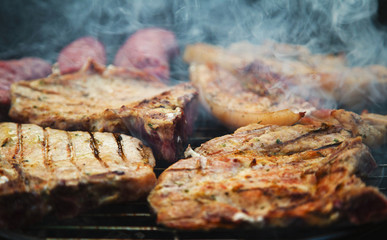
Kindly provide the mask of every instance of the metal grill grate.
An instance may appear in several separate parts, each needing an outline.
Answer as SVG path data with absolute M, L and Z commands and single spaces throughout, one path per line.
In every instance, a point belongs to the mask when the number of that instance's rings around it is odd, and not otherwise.
M 71 219 L 58 220 L 51 216 L 47 217 L 43 223 L 32 227 L 21 232 L 0 231 L 0 238 L 11 239 L 71 239 L 75 238 L 80 239 L 258 239 L 336 239 L 359 239 L 368 238 L 373 239 L 381 234 L 385 235 L 384 231 L 387 226 L 387 222 L 366 225 L 354 228 L 353 226 L 335 226 L 327 228 L 303 228 L 281 229 L 269 229 L 219 230 L 207 232 L 195 231 L 177 231 L 165 228 L 157 225 L 155 217 L 151 212 L 146 201 L 139 201 L 128 203 L 104 206 Z M 226 134 L 228 131 L 212 120 L 200 121 L 198 126 L 193 136 L 190 141 L 191 146 L 195 147 L 208 140 L 214 137 Z M 373 155 L 379 164 L 378 169 L 370 176 L 365 179 L 366 183 L 370 185 L 376 186 L 385 194 L 387 194 L 387 159 L 385 155 L 386 150 L 380 149 Z M 155 171 L 158 176 L 165 168 L 156 166 Z

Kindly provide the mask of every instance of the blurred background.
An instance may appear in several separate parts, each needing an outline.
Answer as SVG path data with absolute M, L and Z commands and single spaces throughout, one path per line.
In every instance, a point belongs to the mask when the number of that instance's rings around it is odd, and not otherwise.
M 3 0 L 0 3 L 0 59 L 20 58 L 26 56 L 35 56 L 40 57 L 52 63 L 56 61 L 59 51 L 66 45 L 79 37 L 90 35 L 96 37 L 105 44 L 109 64 L 122 43 L 137 29 L 153 26 L 161 27 L 174 31 L 182 48 L 188 43 L 202 41 L 222 45 L 227 45 L 236 41 L 247 40 L 258 44 L 268 38 L 283 42 L 303 44 L 315 52 L 346 52 L 350 58 L 351 64 L 358 65 L 373 64 L 377 63 L 387 65 L 386 41 L 387 11 L 386 1 L 368 0 L 329 1 L 297 0 L 256 1 L 250 0 L 163 0 L 131 1 L 115 0 L 106 1 L 100 0 L 68 0 L 64 1 L 50 0 L 41 1 Z

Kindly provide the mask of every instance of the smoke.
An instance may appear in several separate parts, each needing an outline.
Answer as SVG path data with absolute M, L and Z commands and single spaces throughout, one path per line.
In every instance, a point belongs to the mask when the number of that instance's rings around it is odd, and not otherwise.
M 354 64 L 386 63 L 386 54 L 384 49 L 386 42 L 386 33 L 375 24 L 375 18 L 379 2 L 370 0 L 350 1 L 277 0 L 255 1 L 226 0 L 196 1 L 185 0 L 147 1 L 136 0 L 132 1 L 115 0 L 109 1 L 98 0 L 68 1 L 25 1 L 5 0 L 0 3 L 1 22 L 0 57 L 7 58 L 27 53 L 40 55 L 51 61 L 55 61 L 57 52 L 65 45 L 78 37 L 90 35 L 100 38 L 106 46 L 110 60 L 119 46 L 130 34 L 139 29 L 152 26 L 163 27 L 174 31 L 178 37 L 182 46 L 189 43 L 202 41 L 222 45 L 227 45 L 237 41 L 248 40 L 254 43 L 259 43 L 269 38 L 282 42 L 295 43 L 306 45 L 315 52 L 338 52 L 345 51 L 349 54 Z
M 182 51 L 187 43 L 204 42 L 225 46 L 240 41 L 248 41 L 257 45 L 269 39 L 280 42 L 305 45 L 314 53 L 346 53 L 350 65 L 387 64 L 386 28 L 377 21 L 383 13 L 378 12 L 378 0 L 352 0 L 344 1 L 326 0 L 322 1 L 306 0 L 263 0 L 259 1 L 247 0 L 162 0 L 133 0 L 129 1 L 119 0 L 76 0 L 58 1 L 54 0 L 38 1 L 3 0 L 0 4 L 0 59 L 19 58 L 25 56 L 37 56 L 54 63 L 60 50 L 70 42 L 82 36 L 91 35 L 103 42 L 107 50 L 108 63 L 112 62 L 118 49 L 130 35 L 139 29 L 156 26 L 168 29 L 176 33 Z M 188 80 L 187 67 L 180 57 L 172 63 L 172 78 Z

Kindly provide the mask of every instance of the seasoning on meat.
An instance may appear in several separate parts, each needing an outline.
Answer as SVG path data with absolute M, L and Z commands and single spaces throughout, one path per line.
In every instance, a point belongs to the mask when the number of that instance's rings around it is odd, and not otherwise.
M 194 150 L 190 149 L 186 151 L 188 158 L 180 160 L 172 165 L 161 174 L 155 187 L 147 198 L 157 215 L 157 222 L 170 228 L 191 229 L 234 228 L 244 226 L 264 227 L 307 226 L 322 226 L 340 222 L 349 222 L 357 224 L 383 220 L 387 218 L 387 198 L 374 187 L 365 185 L 359 177 L 367 174 L 375 168 L 376 164 L 369 151 L 355 132 L 347 129 L 342 125 L 333 125 L 327 123 L 318 125 L 303 125 L 285 126 L 252 124 L 239 129 L 235 133 L 212 139 Z
M 232 73 L 216 65 L 209 65 L 192 63 L 189 68 L 191 82 L 199 91 L 201 103 L 205 106 L 207 110 L 222 122 L 227 127 L 234 129 L 253 123 L 287 125 L 291 125 L 297 122 L 305 113 L 316 109 L 314 105 L 297 95 L 285 94 L 286 87 L 276 83 L 271 84 L 270 93 L 262 88 L 263 92 L 259 94 L 250 90 L 245 88 L 242 81 Z
M 371 104 L 382 103 L 386 100 L 387 86 L 387 67 L 379 65 L 359 66 L 350 66 L 344 54 L 312 54 L 309 49 L 303 46 L 280 43 L 272 41 L 267 41 L 260 45 L 255 45 L 245 42 L 234 43 L 227 48 L 223 48 L 203 43 L 199 43 L 187 46 L 184 55 L 184 60 L 190 63 L 217 65 L 230 72 L 238 76 L 239 80 L 243 82 L 244 87 L 254 92 L 271 89 L 263 88 L 264 82 L 276 81 L 280 84 L 291 85 L 295 86 L 294 93 L 299 94 L 301 90 L 303 98 L 309 98 L 317 95 L 325 101 L 334 101 L 347 108 L 361 110 Z
M 376 114 L 364 112 L 360 115 L 353 112 L 342 109 L 332 110 L 325 109 L 321 109 L 312 112 L 308 116 L 301 119 L 299 123 L 307 125 L 310 124 L 318 126 L 322 124 L 339 125 L 351 132 L 354 136 L 358 136 L 362 137 L 362 140 L 367 146 L 372 147 L 379 146 L 386 143 L 387 129 L 387 115 Z
M 9 115 L 16 121 L 33 123 L 44 126 L 67 130 L 79 130 L 117 132 L 124 133 L 140 138 L 153 149 L 156 158 L 166 160 L 171 162 L 175 161 L 184 150 L 187 139 L 192 130 L 196 109 L 197 91 L 188 83 L 168 87 L 160 82 L 148 82 L 122 76 L 120 70 L 116 76 L 116 68 L 111 66 L 107 69 L 95 67 L 83 68 L 87 70 L 65 75 L 57 75 L 29 82 L 22 81 L 12 86 L 12 103 Z
M 38 221 L 45 215 L 51 212 L 60 217 L 72 217 L 82 211 L 108 203 L 137 200 L 145 197 L 154 186 L 156 179 L 153 169 L 155 160 L 150 149 L 139 140 L 132 137 L 120 134 L 76 131 L 70 132 L 42 127 L 32 124 L 0 123 L 0 203 L 1 207 L 0 216 L 0 228 L 16 228 Z

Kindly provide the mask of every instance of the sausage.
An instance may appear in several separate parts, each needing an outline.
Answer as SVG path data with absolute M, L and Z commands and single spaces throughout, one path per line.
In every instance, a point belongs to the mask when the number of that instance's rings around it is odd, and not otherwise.
M 51 64 L 42 59 L 34 57 L 27 57 L 22 59 L 14 60 L 6 60 L 0 61 L 0 105 L 9 105 L 10 101 L 10 95 L 9 90 L 12 83 L 22 80 L 28 80 L 42 78 L 48 76 L 52 72 L 51 68 Z
M 142 70 L 154 76 L 163 81 L 168 81 L 169 77 L 169 61 L 180 52 L 178 46 L 174 33 L 165 29 L 157 28 L 147 28 L 138 31 L 128 38 L 118 51 L 114 60 L 114 65 L 129 68 L 134 67 Z
M 58 66 L 61 74 L 65 74 L 74 72 L 79 71 L 88 60 L 90 58 L 94 60 L 97 63 L 104 65 L 106 64 L 106 54 L 104 45 L 96 39 L 92 37 L 88 36 L 89 37 L 83 37 L 76 40 L 71 43 L 62 49 L 58 57 Z
M 0 122 L 9 120 L 8 116 L 8 112 L 11 99 L 10 92 L 10 87 L 12 83 L 23 80 L 28 80 L 42 78 L 48 76 L 52 72 L 50 64 L 42 59 L 34 57 L 27 57 L 22 59 L 14 60 L 1 60 L 0 63 Z

